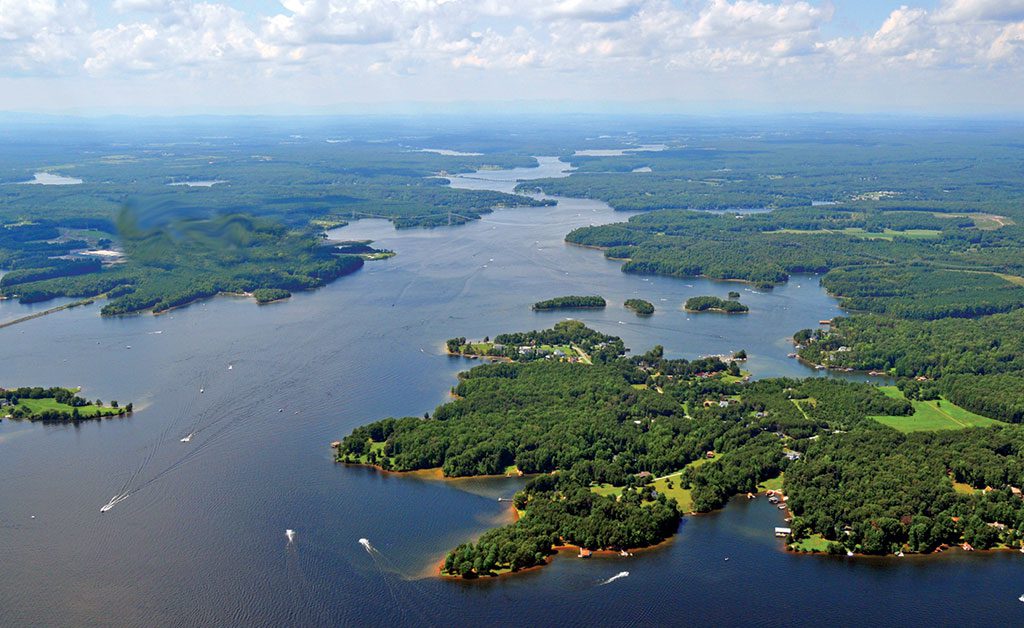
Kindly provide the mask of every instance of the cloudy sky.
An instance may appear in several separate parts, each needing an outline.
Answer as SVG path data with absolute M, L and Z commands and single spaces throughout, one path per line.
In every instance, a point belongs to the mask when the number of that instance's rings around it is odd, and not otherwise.
M 36 111 L 201 112 L 254 112 L 443 109 L 451 102 L 461 107 L 588 110 L 629 109 L 690 112 L 819 111 L 1024 114 L 1024 0 L 877 0 L 213 0 L 204 3 L 181 0 L 0 0 L 0 110 Z

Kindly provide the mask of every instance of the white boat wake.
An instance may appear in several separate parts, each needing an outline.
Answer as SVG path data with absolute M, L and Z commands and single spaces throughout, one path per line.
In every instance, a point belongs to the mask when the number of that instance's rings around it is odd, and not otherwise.
M 126 499 L 130 495 L 127 493 L 122 493 L 111 498 L 111 499 L 108 503 L 101 507 L 100 512 L 104 513 L 110 510 L 117 504 Z
M 372 555 L 379 554 L 378 550 L 372 545 L 368 539 L 364 538 L 360 538 L 358 541 L 360 545 L 362 545 L 366 551 Z
M 603 586 L 622 578 L 629 577 L 629 571 L 622 571 L 601 583 L 597 586 Z

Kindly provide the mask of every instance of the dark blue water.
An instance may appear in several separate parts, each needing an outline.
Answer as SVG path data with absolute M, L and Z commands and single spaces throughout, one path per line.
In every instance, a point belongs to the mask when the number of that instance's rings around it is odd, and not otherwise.
M 692 624 L 699 622 L 758 624 L 1019 624 L 1024 618 L 1024 569 L 1017 553 L 875 560 L 803 557 L 781 552 L 772 534 L 780 513 L 764 501 L 736 501 L 720 513 L 685 520 L 674 542 L 634 557 L 580 560 L 565 555 L 540 571 L 490 582 L 458 583 L 427 577 L 448 548 L 507 520 L 510 513 L 496 498 L 514 493 L 518 480 L 497 479 L 448 482 L 334 465 L 328 443 L 362 423 L 389 415 L 421 414 L 442 402 L 457 373 L 475 362 L 442 355 L 441 344 L 452 335 L 480 336 L 551 325 L 566 314 L 531 312 L 532 301 L 573 292 L 603 294 L 610 307 L 578 314 L 588 325 L 622 336 L 637 352 L 661 343 L 670 355 L 690 357 L 745 348 L 751 356 L 748 368 L 760 376 L 813 374 L 787 357 L 790 333 L 840 313 L 813 277 L 799 277 L 770 293 L 743 292 L 749 316 L 689 315 L 680 309 L 688 295 L 723 294 L 739 285 L 626 275 L 598 252 L 565 245 L 561 238 L 572 228 L 624 219 L 599 202 L 561 199 L 557 207 L 497 211 L 481 221 L 461 227 L 397 232 L 382 221 L 362 221 L 334 233 L 337 238 L 370 238 L 399 253 L 315 292 L 296 295 L 287 303 L 258 307 L 250 300 L 222 297 L 163 315 L 101 319 L 96 305 L 65 311 L 0 331 L 0 381 L 5 385 L 81 385 L 89 398 L 132 400 L 140 411 L 130 418 L 68 426 L 0 422 L 0 625 L 386 625 Z M 480 174 L 455 184 L 508 188 L 516 176 L 557 173 L 562 167 L 546 159 L 540 171 Z M 641 320 L 621 306 L 632 295 L 649 299 L 659 311 Z M 0 301 L 0 321 L 39 309 Z M 124 490 L 130 496 L 104 515 L 98 508 Z M 284 529 L 296 529 L 295 542 L 288 545 Z M 622 570 L 630 576 L 599 585 Z M 358 543 L 369 538 L 376 554 Z M 178 439 L 194 431 L 189 445 Z

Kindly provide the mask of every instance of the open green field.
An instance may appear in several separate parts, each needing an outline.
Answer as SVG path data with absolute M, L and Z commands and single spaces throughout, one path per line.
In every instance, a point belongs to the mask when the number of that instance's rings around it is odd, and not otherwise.
M 54 398 L 44 398 L 42 399 L 20 399 L 18 405 L 27 409 L 34 414 L 49 410 L 64 412 L 70 414 L 74 409 L 71 405 L 58 403 Z M 79 413 L 83 418 L 92 417 L 100 414 L 103 410 L 108 409 L 93 404 L 89 404 L 78 408 Z
M 986 427 L 1002 423 L 1000 422 L 968 411 L 944 399 L 925 401 L 910 400 L 916 412 L 910 416 L 871 416 L 874 420 L 905 433 L 917 431 L 929 431 L 949 429 L 962 429 L 970 427 Z M 895 386 L 879 386 L 880 390 L 890 397 L 904 399 L 904 394 Z
M 682 512 L 688 512 L 693 510 L 693 503 L 691 491 L 680 486 L 679 477 L 686 468 L 696 468 L 708 463 L 720 460 L 724 456 L 718 456 L 713 459 L 699 458 L 691 462 L 682 470 L 655 479 L 650 486 L 656 491 L 676 500 Z M 618 496 L 622 494 L 623 487 L 614 486 L 609 484 L 603 484 L 591 487 L 591 491 L 603 496 Z
M 727 373 L 729 372 L 723 372 L 721 376 L 722 381 L 729 383 L 735 383 L 743 381 L 747 378 L 751 376 L 751 371 L 741 370 L 739 376 L 734 376 Z
M 777 477 L 768 479 L 758 484 L 757 487 L 758 492 L 764 492 L 770 490 L 780 490 L 783 488 L 784 472 Z
M 808 537 L 790 545 L 791 548 L 797 551 L 814 552 L 827 552 L 830 541 L 826 540 L 819 534 L 813 534 Z
M 572 356 L 576 354 L 573 348 L 569 345 L 551 345 L 543 344 L 538 347 L 539 349 L 553 353 L 556 351 L 561 351 L 567 356 Z
M 911 229 L 900 231 L 886 229 L 881 232 L 869 232 L 857 227 L 851 227 L 839 230 L 831 229 L 804 230 L 792 229 L 782 229 L 765 233 L 809 234 L 838 233 L 866 239 L 891 240 L 900 237 L 917 240 L 928 239 L 936 239 L 940 237 L 942 232 L 938 230 L 926 229 Z

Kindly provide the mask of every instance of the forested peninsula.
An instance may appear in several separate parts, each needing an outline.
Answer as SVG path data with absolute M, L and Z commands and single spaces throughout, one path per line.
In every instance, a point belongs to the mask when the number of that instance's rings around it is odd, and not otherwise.
M 237 140 L 218 135 L 194 144 L 192 136 L 175 143 L 175 151 L 155 151 L 152 147 L 168 140 L 166 127 L 141 124 L 130 141 L 116 144 L 117 155 L 105 155 L 97 146 L 108 146 L 110 138 L 87 128 L 68 130 L 59 150 L 48 144 L 12 142 L 0 163 L 0 268 L 9 271 L 0 281 L 0 295 L 27 303 L 62 297 L 108 300 L 101 313 L 109 316 L 149 310 L 157 313 L 221 293 L 252 294 L 260 304 L 285 298 L 287 293 L 320 287 L 392 252 L 375 250 L 364 242 L 334 243 L 326 241 L 322 231 L 365 218 L 386 218 L 399 229 L 467 224 L 498 208 L 552 205 L 552 200 L 485 190 L 453 189 L 445 176 L 490 167 L 536 167 L 535 158 L 506 152 L 446 154 L 411 150 L 401 144 L 360 137 L 336 143 L 309 142 L 273 125 L 260 131 L 259 154 L 240 153 Z M 74 172 L 77 185 L 17 185 L 42 169 L 51 174 Z M 246 122 L 237 130 L 247 134 Z
M 921 401 L 920 383 L 908 378 L 893 388 L 821 378 L 748 380 L 738 377 L 738 364 L 715 357 L 691 361 L 665 358 L 661 347 L 629 358 L 624 347 L 613 355 L 606 353 L 588 363 L 517 353 L 517 361 L 482 365 L 460 374 L 453 399 L 424 417 L 388 418 L 359 428 L 337 444 L 337 461 L 398 472 L 438 468 L 447 477 L 520 473 L 533 476 L 513 500 L 519 519 L 452 550 L 445 559 L 442 573 L 467 578 L 497 575 L 546 563 L 558 546 L 570 545 L 589 550 L 623 550 L 656 544 L 674 534 L 680 515 L 720 508 L 733 496 L 773 487 L 785 498 L 793 548 L 874 554 L 932 551 L 955 543 L 980 548 L 1020 545 L 1024 529 L 1024 504 L 1018 490 L 1024 482 L 1024 428 L 972 414 L 949 400 Z M 598 338 L 577 321 L 564 321 L 555 329 L 498 336 L 513 346 L 543 338 L 547 343 L 573 345 L 573 338 Z M 928 421 L 936 411 L 964 420 L 940 432 Z
M 259 303 L 286 298 L 292 291 L 313 289 L 362 268 L 363 260 L 359 255 L 342 253 L 312 230 L 293 230 L 273 221 L 235 214 L 208 219 L 177 220 L 153 226 L 151 218 L 126 209 L 119 217 L 116 229 L 125 252 L 119 263 L 101 264 L 99 260 L 50 260 L 44 256 L 54 253 L 54 246 L 41 241 L 39 254 L 22 251 L 16 261 L 18 268 L 0 278 L 0 293 L 27 304 L 57 297 L 107 297 L 101 313 L 108 316 L 150 310 L 157 313 L 221 293 L 252 293 Z M 40 238 L 52 234 L 36 225 L 5 228 L 16 233 L 25 230 L 32 233 L 13 237 Z M 36 240 L 22 240 L 29 244 Z

